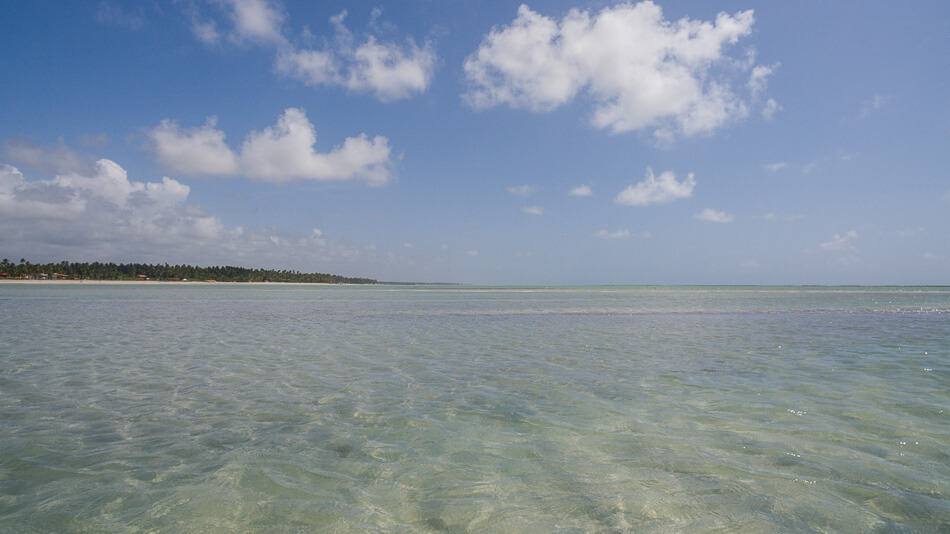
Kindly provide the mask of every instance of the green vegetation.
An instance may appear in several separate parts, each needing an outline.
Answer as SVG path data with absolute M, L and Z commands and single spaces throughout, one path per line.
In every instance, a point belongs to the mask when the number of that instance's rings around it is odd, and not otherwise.
M 55 278 L 63 276 L 70 279 L 103 280 L 137 280 L 145 278 L 152 280 L 182 280 L 197 281 L 212 280 L 226 282 L 284 282 L 374 284 L 375 280 L 364 278 L 354 278 L 322 273 L 303 273 L 291 270 L 252 269 L 232 266 L 220 266 L 204 267 L 185 265 L 123 263 L 123 264 L 93 262 L 87 263 L 62 261 L 57 263 L 32 264 L 24 259 L 15 264 L 4 258 L 0 263 L 0 276 L 7 278 Z

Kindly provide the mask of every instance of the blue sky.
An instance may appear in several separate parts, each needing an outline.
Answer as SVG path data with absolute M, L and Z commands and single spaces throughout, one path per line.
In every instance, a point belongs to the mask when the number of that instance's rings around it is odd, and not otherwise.
M 950 86 L 950 7 L 944 2 L 558 2 L 302 2 L 253 0 L 178 1 L 170 2 L 16 2 L 5 5 L 0 34 L 0 256 L 38 261 L 130 261 L 258 266 L 367 276 L 382 280 L 517 284 L 729 283 L 914 284 L 950 283 Z

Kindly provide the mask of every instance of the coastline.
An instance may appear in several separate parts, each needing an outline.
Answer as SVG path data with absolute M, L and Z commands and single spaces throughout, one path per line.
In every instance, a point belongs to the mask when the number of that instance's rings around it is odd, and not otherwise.
M 145 281 L 133 280 L 31 280 L 9 279 L 0 279 L 0 284 L 21 285 L 118 285 L 216 285 L 265 286 L 273 285 L 290 286 L 329 286 L 358 285 L 356 284 L 334 284 L 323 282 L 243 282 L 221 281 L 167 281 L 149 280 Z

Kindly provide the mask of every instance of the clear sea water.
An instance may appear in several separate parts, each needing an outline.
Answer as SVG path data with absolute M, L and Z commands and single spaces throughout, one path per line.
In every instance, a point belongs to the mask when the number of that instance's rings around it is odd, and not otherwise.
M 0 532 L 519 532 L 950 532 L 950 288 L 794 288 L 672 287 L 538 288 L 155 285 L 132 286 L 66 285 L 0 286 Z

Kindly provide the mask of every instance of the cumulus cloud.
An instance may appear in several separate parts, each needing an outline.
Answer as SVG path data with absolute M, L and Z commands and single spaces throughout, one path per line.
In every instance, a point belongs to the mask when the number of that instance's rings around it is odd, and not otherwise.
M 215 128 L 216 118 L 211 116 L 204 126 L 183 130 L 173 121 L 166 119 L 153 129 L 149 133 L 159 160 L 171 169 L 184 174 L 193 175 L 218 175 L 237 174 L 239 171 L 238 156 L 226 145 L 224 132 Z
M 590 186 L 586 185 L 580 185 L 570 190 L 568 194 L 569 196 L 578 197 L 588 197 L 593 195 L 592 190 Z
M 652 170 L 648 168 L 646 178 L 637 184 L 629 186 L 618 194 L 615 203 L 632 206 L 644 206 L 652 204 L 664 204 L 679 199 L 690 197 L 696 184 L 694 173 L 689 173 L 683 181 L 677 181 L 674 173 L 670 171 L 663 172 L 659 177 L 655 176 Z
M 625 229 L 612 232 L 607 231 L 606 229 L 602 229 L 595 233 L 594 232 L 594 236 L 601 239 L 620 239 L 627 238 L 631 236 L 631 232 Z
M 506 188 L 507 192 L 515 195 L 522 196 L 528 196 L 538 191 L 538 189 L 536 186 L 526 185 L 519 185 L 517 186 L 510 186 Z
M 85 175 L 78 173 L 69 173 L 56 176 L 52 183 L 56 186 L 84 193 L 90 196 L 104 199 L 116 206 L 125 207 L 131 198 L 133 193 L 144 192 L 147 184 L 140 182 L 130 182 L 124 169 L 114 162 L 107 159 L 101 159 L 96 162 L 96 172 L 90 175 Z M 149 184 L 163 190 L 168 184 Z M 187 196 L 187 187 L 172 180 L 174 187 L 180 186 L 185 188 L 185 192 Z
M 233 40 L 282 44 L 286 42 L 281 29 L 284 17 L 281 6 L 275 2 L 264 0 L 228 0 L 223 3 L 229 10 L 229 16 L 233 24 L 234 30 L 232 36 Z
M 437 59 L 433 45 L 429 40 L 420 45 L 408 36 L 403 43 L 381 40 L 373 33 L 359 39 L 343 24 L 346 10 L 329 19 L 335 34 L 319 49 L 294 45 L 284 29 L 286 17 L 282 4 L 269 0 L 228 0 L 218 4 L 225 10 L 231 29 L 226 34 L 230 42 L 273 47 L 275 51 L 275 69 L 277 73 L 298 80 L 309 86 L 339 86 L 359 92 L 370 92 L 383 101 L 403 99 L 425 91 L 431 82 Z M 222 34 L 215 21 L 193 13 L 191 20 L 193 34 L 205 44 L 218 44 Z M 374 9 L 369 28 L 377 32 L 383 26 L 378 21 L 382 10 Z
M 621 4 L 595 12 L 573 9 L 560 20 L 537 13 L 523 4 L 510 25 L 493 28 L 463 66 L 471 87 L 464 97 L 475 109 L 503 105 L 540 112 L 550 111 L 582 95 L 593 103 L 592 125 L 616 133 L 650 129 L 660 141 L 710 132 L 729 121 L 747 116 L 751 101 L 758 101 L 764 93 L 767 79 L 775 67 L 755 66 L 753 62 L 735 60 L 724 53 L 726 48 L 751 32 L 754 19 L 752 10 L 730 14 L 720 13 L 714 21 L 682 19 L 675 22 L 666 21 L 660 7 L 648 0 L 637 4 Z M 748 71 L 746 99 L 735 92 L 743 85 L 738 74 Z
M 316 152 L 316 130 L 302 109 L 288 108 L 278 119 L 277 124 L 249 134 L 237 153 L 226 144 L 224 132 L 216 129 L 213 117 L 199 128 L 183 129 L 171 120 L 165 120 L 149 132 L 157 160 L 180 173 L 195 176 L 217 176 L 241 174 L 257 180 L 273 182 L 284 182 L 297 179 L 310 179 L 320 181 L 362 179 L 373 185 L 382 185 L 390 179 L 391 153 L 387 137 L 377 136 L 371 139 L 365 134 L 344 139 L 343 144 L 326 153 Z
M 356 46 L 338 48 L 337 53 L 347 68 L 340 83 L 351 90 L 374 92 L 378 98 L 385 101 L 405 98 L 425 91 L 432 79 L 436 58 L 432 43 L 428 41 L 419 47 L 410 37 L 403 46 L 393 42 L 381 42 L 371 35 L 366 41 Z M 345 37 L 337 42 L 350 42 L 351 38 L 342 23 L 344 12 L 340 16 L 338 34 L 346 32 Z
M 543 208 L 539 206 L 527 206 L 522 208 L 522 212 L 526 214 L 539 216 L 543 214 Z
M 88 245 L 93 252 L 120 246 L 133 251 L 181 240 L 207 246 L 209 240 L 220 238 L 224 230 L 219 220 L 186 203 L 190 187 L 166 176 L 159 182 L 141 182 L 129 180 L 126 171 L 114 161 L 99 158 L 93 172 L 86 174 L 75 172 L 57 175 L 52 180 L 27 180 L 17 168 L 9 165 L 0 165 L 0 226 L 19 228 L 13 236 L 1 231 L 12 248 L 29 244 L 29 250 L 44 250 L 56 245 L 81 249 Z
M 130 179 L 125 169 L 112 160 L 98 159 L 90 172 L 74 171 L 56 175 L 49 179 L 29 179 L 17 167 L 0 163 L 0 249 L 32 254 L 31 260 L 110 261 L 131 261 L 260 266 L 372 276 L 370 269 L 385 268 L 386 263 L 373 252 L 331 240 L 318 227 L 303 235 L 270 229 L 247 229 L 243 227 L 228 227 L 217 217 L 189 202 L 190 187 L 170 177 L 150 182 Z
M 788 166 L 787 162 L 776 162 L 770 163 L 762 166 L 767 170 L 774 173 L 787 167 Z
M 707 208 L 693 216 L 697 219 L 709 222 L 722 223 L 728 223 L 734 221 L 734 216 L 726 213 L 722 211 L 718 211 L 711 208 Z
M 85 210 L 86 202 L 76 192 L 60 190 L 48 182 L 28 182 L 18 168 L 3 163 L 0 167 L 0 221 L 21 220 L 30 225 L 33 219 L 68 219 Z
M 820 248 L 829 251 L 850 251 L 854 250 L 854 246 L 853 241 L 858 237 L 858 233 L 854 230 L 850 230 L 843 235 L 836 233 L 830 241 L 820 243 Z
M 433 46 L 430 41 L 419 47 L 411 38 L 403 46 L 393 42 L 379 42 L 375 36 L 370 36 L 361 44 L 354 44 L 351 34 L 342 24 L 342 14 L 338 17 L 336 47 L 322 50 L 302 49 L 289 49 L 279 53 L 276 63 L 276 71 L 311 86 L 328 85 L 339 85 L 355 91 L 372 92 L 382 101 L 403 99 L 425 91 L 431 82 L 436 60 Z

